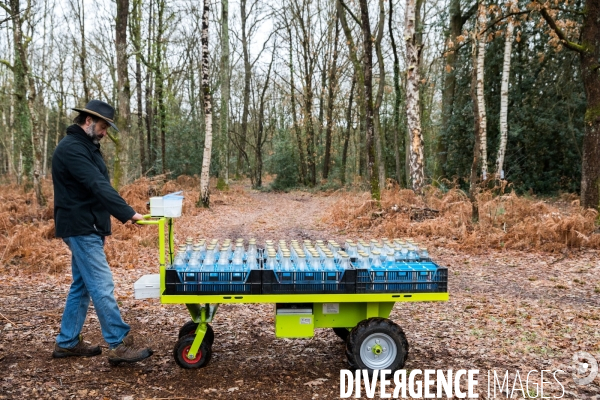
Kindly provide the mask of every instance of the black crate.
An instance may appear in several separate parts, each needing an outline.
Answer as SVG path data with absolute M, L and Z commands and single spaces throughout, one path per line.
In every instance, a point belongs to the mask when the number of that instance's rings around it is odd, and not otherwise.
M 261 294 L 261 270 L 257 269 L 243 272 L 183 272 L 172 269 L 167 269 L 165 275 L 165 295 L 189 295 L 228 294 Z
M 342 272 L 285 272 L 269 270 L 263 270 L 262 279 L 262 294 L 351 294 L 355 293 L 356 283 L 356 271 L 353 269 L 349 269 Z
M 437 266 L 436 271 L 407 271 L 401 274 L 396 271 L 384 271 L 376 273 L 366 269 L 357 269 L 356 288 L 356 293 L 444 293 L 448 291 L 448 273 L 446 267 Z

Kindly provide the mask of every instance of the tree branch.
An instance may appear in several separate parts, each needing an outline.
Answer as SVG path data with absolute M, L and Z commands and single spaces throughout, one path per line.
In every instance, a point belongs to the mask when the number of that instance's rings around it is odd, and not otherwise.
M 340 0 L 340 4 L 346 9 L 353 19 L 359 26 L 362 30 L 362 25 L 360 21 L 352 12 L 349 7 L 345 4 L 343 0 Z
M 588 51 L 586 47 L 578 43 L 569 41 L 565 34 L 557 25 L 553 18 L 549 14 L 546 9 L 542 6 L 540 9 L 540 13 L 545 20 L 548 24 L 554 31 L 565 46 L 571 50 L 581 53 L 585 53 Z
M 0 64 L 3 65 L 4 65 L 10 69 L 11 71 L 14 70 L 14 66 L 11 64 L 10 63 L 10 62 L 6 60 L 0 59 Z

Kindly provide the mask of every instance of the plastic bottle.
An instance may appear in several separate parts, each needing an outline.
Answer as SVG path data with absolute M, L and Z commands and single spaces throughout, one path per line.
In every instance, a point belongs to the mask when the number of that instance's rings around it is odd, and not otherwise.
M 244 247 L 243 243 L 237 241 L 236 245 L 235 250 L 233 254 L 232 261 L 232 265 L 237 269 L 243 265 Z
M 216 258 L 215 251 L 215 246 L 211 244 L 207 246 L 206 254 L 205 257 L 203 261 L 202 268 L 203 271 L 214 271 L 215 269 L 215 262 Z
M 282 252 L 281 271 L 288 272 L 289 272 L 293 271 L 293 267 L 290 256 L 289 250 L 283 250 Z
M 257 258 L 258 253 L 257 250 L 256 239 L 252 238 L 249 241 L 247 255 L 247 259 L 253 258 Z
M 313 253 L 311 254 L 310 263 L 310 270 L 315 271 L 313 272 L 318 272 L 322 271 L 321 262 L 320 258 L 318 255 L 318 254 Z
M 395 253 L 393 252 L 389 252 L 387 255 L 385 262 L 385 268 L 388 269 L 392 269 L 394 268 L 396 264 Z
M 173 268 L 179 272 L 184 272 L 187 268 L 187 263 L 185 259 L 185 252 L 179 251 L 175 257 L 173 264 Z
M 358 264 L 359 268 L 364 269 L 370 269 L 370 263 L 369 256 L 366 252 L 362 251 L 358 251 Z
M 307 270 L 307 266 L 306 255 L 303 253 L 299 253 L 296 260 L 295 264 L 295 268 L 297 272 L 306 272 Z
M 330 249 L 334 256 L 334 258 L 339 259 L 339 254 L 338 254 L 341 250 L 341 249 L 340 245 L 336 243 L 332 243 L 330 246 Z
M 346 252 L 340 251 L 338 254 L 340 260 L 339 269 L 343 271 L 349 269 L 351 269 L 350 258 L 348 254 Z
M 375 239 L 371 239 L 370 242 L 369 247 L 371 252 L 375 250 L 377 250 L 378 244 L 379 246 L 379 241 Z
M 428 249 L 424 247 L 420 247 L 419 250 L 419 256 L 421 261 L 430 261 L 430 256 L 428 252 Z
M 265 269 L 276 271 L 278 267 L 277 264 L 276 255 L 273 250 L 272 250 L 267 253 L 267 263 L 266 261 Z
M 324 270 L 328 272 L 333 272 L 337 270 L 335 265 L 334 256 L 333 254 L 329 253 L 328 253 L 324 261 Z
M 414 248 L 410 248 L 408 249 L 407 258 L 407 262 L 414 262 L 418 261 L 419 257 L 417 252 Z
M 220 249 L 217 264 L 217 266 L 220 272 L 229 272 L 229 265 L 228 252 L 227 247 L 224 246 Z
M 382 269 L 381 255 L 379 251 L 377 250 L 373 250 L 371 254 L 371 269 Z
M 358 255 L 358 249 L 356 244 L 355 243 L 351 243 L 347 245 L 346 251 L 350 258 L 356 258 Z
M 193 250 L 193 238 L 191 237 L 187 237 L 186 240 L 185 249 L 187 258 L 189 259 Z
M 188 262 L 187 271 L 192 271 L 197 272 L 201 270 L 201 266 L 200 253 L 199 247 L 194 246 L 195 249 L 192 252 L 192 254 Z

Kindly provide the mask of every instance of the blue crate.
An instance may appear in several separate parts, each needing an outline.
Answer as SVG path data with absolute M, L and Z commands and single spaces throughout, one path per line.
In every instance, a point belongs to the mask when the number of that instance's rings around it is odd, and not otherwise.
M 303 293 L 320 294 L 341 293 L 355 293 L 356 275 L 356 271 L 352 269 L 343 271 L 320 271 L 298 272 L 289 272 L 266 270 L 262 270 L 262 294 L 286 294 Z
M 391 269 L 382 268 L 374 271 L 369 269 L 357 269 L 356 288 L 356 293 L 408 293 L 447 292 L 447 281 L 448 279 L 447 268 L 439 266 L 432 262 L 415 263 L 399 263 Z
M 165 272 L 165 293 L 170 295 L 177 294 L 205 295 L 208 294 L 237 294 L 241 293 L 252 294 L 261 294 L 261 270 L 257 269 L 241 272 L 215 272 L 193 271 L 177 271 L 173 269 L 167 269 Z

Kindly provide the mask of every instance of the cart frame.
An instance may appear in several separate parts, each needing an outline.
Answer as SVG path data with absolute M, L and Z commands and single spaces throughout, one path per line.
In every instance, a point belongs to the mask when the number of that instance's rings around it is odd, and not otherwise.
M 249 303 L 265 303 L 286 304 L 293 303 L 312 304 L 312 328 L 345 328 L 349 330 L 357 326 L 360 322 L 373 318 L 387 319 L 396 302 L 427 302 L 448 301 L 449 293 L 372 293 L 350 294 L 224 294 L 193 295 L 189 294 L 165 295 L 166 256 L 171 265 L 174 258 L 174 220 L 169 217 L 153 217 L 147 215 L 137 224 L 158 226 L 160 274 L 160 302 L 164 304 L 185 304 L 196 327 L 192 344 L 186 347 L 187 359 L 194 360 L 209 329 L 209 324 L 215 316 L 220 304 Z M 312 333 L 297 334 L 297 324 L 289 324 L 286 317 L 276 318 L 276 333 L 278 337 L 313 337 Z M 333 303 L 337 307 L 333 313 L 326 312 L 327 306 Z M 381 351 L 378 343 L 372 351 Z

